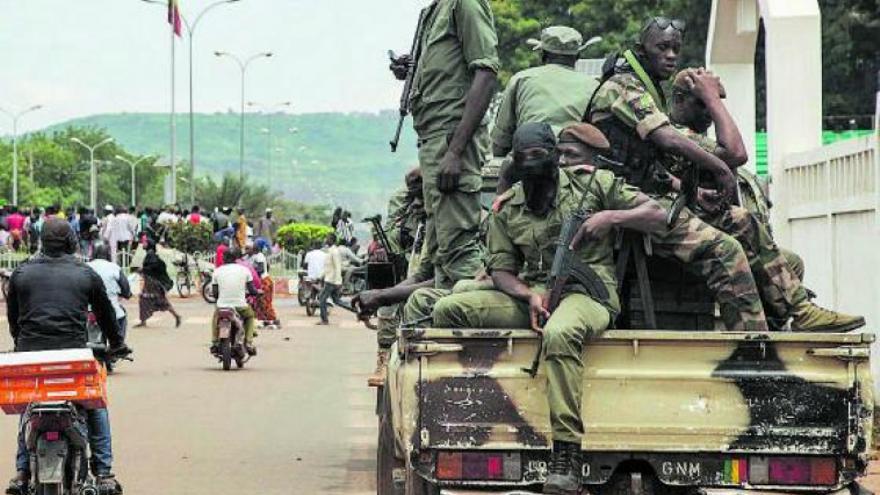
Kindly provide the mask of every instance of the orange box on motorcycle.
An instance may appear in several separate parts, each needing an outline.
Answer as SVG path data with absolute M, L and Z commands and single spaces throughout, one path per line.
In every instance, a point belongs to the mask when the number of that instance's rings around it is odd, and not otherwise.
M 95 359 L 91 351 L 87 349 L 72 349 L 70 350 L 29 352 L 0 354 L 0 406 L 6 414 L 21 414 L 31 402 L 72 401 L 88 409 L 106 408 L 108 397 L 106 371 Z

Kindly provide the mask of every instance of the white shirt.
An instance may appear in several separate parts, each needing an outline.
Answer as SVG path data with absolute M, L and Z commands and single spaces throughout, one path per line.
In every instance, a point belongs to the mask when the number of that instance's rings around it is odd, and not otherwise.
M 158 215 L 157 219 L 157 223 L 161 224 L 174 223 L 178 222 L 178 217 L 174 214 L 169 212 L 163 211 Z
M 236 263 L 222 265 L 214 270 L 213 275 L 212 285 L 216 284 L 218 287 L 218 297 L 216 305 L 217 308 L 229 308 L 233 309 L 248 306 L 246 298 L 248 282 L 254 283 L 253 277 L 249 269 Z
M 119 300 L 119 296 L 122 291 L 120 285 L 120 280 L 123 276 L 121 269 L 118 265 L 109 261 L 102 259 L 95 259 L 87 263 L 89 267 L 101 277 L 108 297 L 115 311 L 117 320 L 125 317 L 126 313 Z
M 267 270 L 268 266 L 267 258 L 264 253 L 258 252 L 250 257 L 249 258 L 254 267 L 261 276 L 263 276 Z
M 337 285 L 342 285 L 343 281 L 342 273 L 343 271 L 343 259 L 342 252 L 338 246 L 331 246 L 328 250 L 324 265 L 324 279 L 325 283 Z
M 325 252 L 319 249 L 309 251 L 306 255 L 304 261 L 307 266 L 307 279 L 316 280 L 323 278 L 325 260 L 327 255 Z
M 126 213 L 121 213 L 110 220 L 107 230 L 105 234 L 108 241 L 112 243 L 121 242 L 129 242 L 133 239 L 134 235 L 130 221 L 130 216 Z

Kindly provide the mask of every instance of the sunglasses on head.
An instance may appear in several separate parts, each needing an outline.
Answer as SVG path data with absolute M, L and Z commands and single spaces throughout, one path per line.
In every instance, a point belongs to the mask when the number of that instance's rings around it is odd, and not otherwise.
M 664 30 L 670 27 L 683 33 L 686 27 L 686 21 L 679 19 L 670 19 L 666 17 L 653 17 L 645 26 L 642 32 L 646 32 L 651 26 L 656 25 L 659 29 Z

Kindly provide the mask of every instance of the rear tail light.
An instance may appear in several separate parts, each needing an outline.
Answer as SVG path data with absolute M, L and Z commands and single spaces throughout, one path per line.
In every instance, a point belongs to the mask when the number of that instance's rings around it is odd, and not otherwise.
M 751 457 L 749 461 L 749 480 L 751 484 L 792 485 L 823 485 L 827 486 L 837 484 L 837 467 L 834 459 L 825 457 Z
M 58 441 L 60 437 L 60 433 L 56 431 L 49 431 L 44 434 L 45 441 L 46 440 L 52 442 Z
M 521 458 L 519 453 L 508 454 L 496 453 L 462 452 L 440 452 L 437 458 L 436 475 L 439 480 L 489 480 L 518 481 L 521 477 Z

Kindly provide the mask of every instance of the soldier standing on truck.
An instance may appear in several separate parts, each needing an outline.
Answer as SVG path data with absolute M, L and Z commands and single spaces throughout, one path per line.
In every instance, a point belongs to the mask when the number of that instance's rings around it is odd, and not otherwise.
M 616 289 L 613 255 L 614 228 L 628 228 L 647 233 L 665 230 L 665 212 L 658 203 L 607 171 L 580 172 L 595 175 L 593 180 L 585 181 L 568 171 L 560 170 L 555 136 L 550 126 L 544 123 L 530 123 L 519 127 L 514 136 L 514 166 L 523 179 L 512 188 L 513 196 L 490 219 L 488 238 L 488 269 L 497 289 L 454 294 L 437 300 L 433 310 L 434 325 L 438 327 L 529 328 L 543 334 L 548 398 L 552 431 L 553 449 L 544 493 L 568 495 L 578 493 L 581 488 L 581 438 L 584 432 L 580 414 L 583 376 L 582 352 L 587 339 L 604 331 L 620 310 Z M 608 288 L 604 296 L 589 293 L 587 287 L 575 283 L 567 287 L 559 306 L 551 315 L 545 308 L 545 288 L 562 224 L 578 207 L 582 194 L 591 214 L 582 225 L 571 246 L 580 260 L 594 271 L 599 283 Z M 590 154 L 598 149 L 588 148 Z
M 717 156 L 704 150 L 673 127 L 666 112 L 666 98 L 659 89 L 660 82 L 669 79 L 674 74 L 681 49 L 684 21 L 655 16 L 645 25 L 635 49 L 624 52 L 625 63 L 611 68 L 595 93 L 588 109 L 588 119 L 605 133 L 611 143 L 614 158 L 625 164 L 624 175 L 627 181 L 658 198 L 668 208 L 673 204 L 668 194 L 677 189 L 685 189 L 680 181 L 670 176 L 661 162 L 671 158 L 682 159 L 714 175 L 717 192 L 712 193 L 718 203 L 729 204 L 736 190 L 735 179 L 729 165 Z M 758 235 L 750 222 L 738 222 L 728 235 L 705 222 L 687 208 L 673 211 L 670 230 L 652 237 L 655 255 L 679 259 L 690 270 L 703 276 L 721 307 L 721 313 L 728 330 L 769 330 L 763 309 L 762 300 L 780 318 L 792 318 L 792 329 L 796 331 L 846 331 L 857 327 L 858 321 L 812 305 L 797 277 L 776 250 L 772 260 L 757 257 Z M 745 265 L 739 260 L 745 255 L 751 255 Z M 756 283 L 753 272 L 757 274 L 761 284 Z M 719 253 L 706 252 L 721 248 Z M 713 244 L 718 247 L 706 249 Z
M 497 73 L 500 67 L 493 15 L 488 0 L 436 0 L 423 12 L 413 53 L 393 59 L 391 68 L 397 78 L 404 80 L 412 63 L 416 66 L 410 98 L 415 130 L 418 135 L 427 225 L 425 238 L 426 252 L 435 269 L 434 283 L 439 287 L 450 287 L 459 280 L 471 278 L 481 268 L 481 249 L 478 238 L 480 215 L 479 195 L 482 180 L 480 171 L 488 151 L 486 112 L 497 87 Z
M 586 109 L 589 100 L 599 83 L 594 79 L 574 69 L 580 54 L 588 45 L 583 44 L 582 35 L 575 29 L 564 26 L 551 26 L 542 31 L 540 40 L 531 39 L 527 41 L 537 51 L 541 52 L 542 65 L 515 73 L 508 84 L 500 104 L 492 132 L 493 154 L 497 157 L 506 157 L 512 146 L 512 137 L 518 126 L 531 122 L 546 122 L 557 132 L 564 126 L 580 120 Z M 502 194 L 520 179 L 512 175 L 511 161 L 507 158 L 502 164 L 498 177 L 497 194 Z

